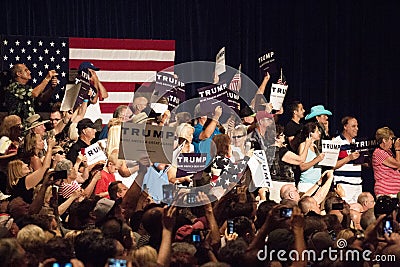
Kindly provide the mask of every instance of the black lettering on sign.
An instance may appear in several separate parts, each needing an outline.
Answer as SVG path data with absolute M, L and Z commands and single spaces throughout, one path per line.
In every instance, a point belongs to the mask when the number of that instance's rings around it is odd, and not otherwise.
M 339 144 L 327 144 L 323 143 L 322 145 L 324 149 L 338 149 L 342 146 Z

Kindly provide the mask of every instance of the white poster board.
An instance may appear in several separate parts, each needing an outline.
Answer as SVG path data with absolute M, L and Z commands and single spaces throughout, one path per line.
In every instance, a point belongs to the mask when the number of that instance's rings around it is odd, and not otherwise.
M 98 143 L 96 143 L 86 148 L 85 149 L 85 155 L 87 158 L 87 164 L 90 165 L 91 165 L 98 162 L 102 160 L 107 160 L 107 157 Z
M 79 83 L 77 84 L 66 84 L 66 88 L 63 100 L 61 106 L 60 111 L 68 111 L 73 109 L 80 90 L 81 84 Z
M 288 85 L 276 84 L 273 83 L 271 87 L 270 99 L 270 103 L 272 104 L 274 110 L 280 110 L 282 106 L 285 96 L 287 91 Z
M 123 158 L 127 160 L 133 160 L 138 161 L 142 158 L 149 157 L 152 163 L 171 163 L 172 159 L 175 133 L 175 127 L 160 126 L 145 124 L 123 123 L 121 130 L 121 139 L 119 153 L 119 158 Z
M 261 187 L 272 188 L 272 181 L 269 168 L 268 163 L 265 152 L 264 150 L 255 150 L 252 157 L 250 159 L 247 163 L 252 174 L 252 179 L 255 187 Z
M 320 162 L 317 164 L 324 166 L 328 166 L 332 167 L 336 166 L 340 150 L 341 144 L 336 141 L 332 140 L 322 140 L 322 151 L 325 155 L 324 159 Z

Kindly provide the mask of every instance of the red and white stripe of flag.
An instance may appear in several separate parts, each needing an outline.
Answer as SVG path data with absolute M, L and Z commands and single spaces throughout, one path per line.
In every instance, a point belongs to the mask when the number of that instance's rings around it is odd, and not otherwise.
M 82 61 L 89 61 L 95 66 L 101 69 L 96 72 L 100 80 L 109 93 L 109 97 L 103 101 L 100 102 L 101 116 L 103 123 L 107 123 L 116 107 L 123 104 L 127 105 L 132 102 L 134 89 L 144 82 L 150 82 L 155 81 L 156 73 L 174 65 L 175 49 L 175 40 L 155 40 L 121 39 L 89 38 L 69 38 L 69 65 L 70 69 L 77 69 Z

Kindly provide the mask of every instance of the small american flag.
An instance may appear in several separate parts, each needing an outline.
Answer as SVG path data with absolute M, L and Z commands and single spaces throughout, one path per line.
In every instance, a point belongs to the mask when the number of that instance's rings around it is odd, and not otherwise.
M 240 68 L 241 68 L 240 66 L 238 72 L 234 75 L 229 85 L 229 88 L 230 90 L 238 92 L 241 88 L 241 73 Z

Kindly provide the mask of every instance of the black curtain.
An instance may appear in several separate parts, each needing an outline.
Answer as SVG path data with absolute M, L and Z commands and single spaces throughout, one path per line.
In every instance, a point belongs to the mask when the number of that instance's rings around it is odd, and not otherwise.
M 216 54 L 221 47 L 226 46 L 226 63 L 236 69 L 241 62 L 243 72 L 259 84 L 262 78 L 258 68 L 256 59 L 259 54 L 269 48 L 275 49 L 290 87 L 285 101 L 299 98 L 304 104 L 307 114 L 312 105 L 322 104 L 334 113 L 331 119 L 331 133 L 340 130 L 340 119 L 346 115 L 353 115 L 359 119 L 359 136 L 373 136 L 376 129 L 383 126 L 388 126 L 397 131 L 400 127 L 398 102 L 400 94 L 397 85 L 399 74 L 399 21 L 400 1 L 303 1 L 179 0 L 160 1 L 142 0 L 93 0 L 45 1 L 23 0 L 15 1 L 3 0 L 1 4 L 0 34 L 47 36 L 159 39 L 176 39 L 176 63 L 201 60 L 214 61 Z

